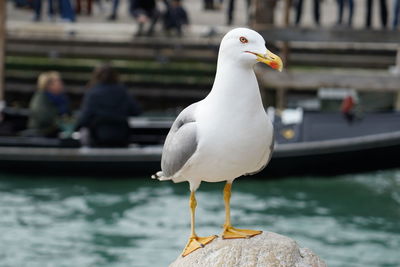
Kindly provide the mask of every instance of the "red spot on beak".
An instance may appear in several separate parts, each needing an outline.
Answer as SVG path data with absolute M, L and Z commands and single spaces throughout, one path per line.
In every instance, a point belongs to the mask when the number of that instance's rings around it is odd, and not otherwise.
M 279 65 L 275 62 L 271 62 L 270 64 L 271 68 L 276 69 L 280 68 L 279 67 Z

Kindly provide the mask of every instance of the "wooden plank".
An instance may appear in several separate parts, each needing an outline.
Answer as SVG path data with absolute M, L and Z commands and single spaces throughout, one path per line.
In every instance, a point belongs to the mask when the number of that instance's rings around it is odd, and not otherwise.
M 274 89 L 281 88 L 286 88 L 292 90 L 310 90 L 314 91 L 320 88 L 351 88 L 361 91 L 400 92 L 400 77 L 388 74 L 383 74 L 371 71 L 361 73 L 353 72 L 348 73 L 342 72 L 338 73 L 325 71 L 325 72 L 320 71 L 316 72 L 294 71 L 284 72 L 280 73 L 262 68 L 255 68 L 261 84 L 264 88 L 270 88 Z
M 133 95 L 139 97 L 150 97 L 155 98 L 168 97 L 176 99 L 181 99 L 190 98 L 201 99 L 205 97 L 210 91 L 206 89 L 211 89 L 211 85 L 207 86 L 204 86 L 204 90 L 190 88 L 190 86 L 185 86 L 169 88 L 151 87 L 142 87 L 137 85 L 131 86 L 133 85 L 128 84 L 129 92 Z M 36 88 L 30 84 L 23 83 L 17 82 L 6 82 L 6 91 L 10 93 L 15 93 L 32 94 Z M 73 95 L 82 95 L 86 92 L 86 88 L 84 86 L 76 85 L 68 85 L 66 88 L 66 93 Z
M 216 39 L 204 38 L 164 38 L 160 37 L 142 38 L 134 39 L 130 41 L 119 41 L 103 39 L 101 40 L 86 40 L 73 37 L 61 38 L 63 37 L 35 36 L 17 36 L 9 33 L 7 41 L 10 45 L 19 44 L 26 44 L 26 43 L 39 45 L 66 46 L 108 47 L 112 47 L 116 48 L 120 47 L 143 48 L 161 49 L 165 48 L 184 49 L 209 49 L 218 50 L 220 41 L 220 38 Z
M 287 28 L 267 28 L 259 31 L 264 37 L 267 42 L 284 41 L 294 42 L 298 41 L 319 42 L 339 42 L 384 43 L 400 43 L 400 31 L 384 30 L 368 30 L 356 29 L 358 30 L 350 29 L 324 28 L 304 28 L 291 27 Z
M 339 54 L 327 54 L 323 53 L 319 54 L 309 53 L 298 53 L 292 52 L 290 55 L 290 63 L 297 66 L 301 65 L 312 66 L 336 67 L 347 68 L 351 67 L 370 68 L 380 68 L 384 69 L 390 66 L 395 64 L 395 57 L 390 55 L 363 55 L 351 54 L 347 55 Z
M 11 56 L 28 56 L 72 58 L 101 59 L 147 60 L 155 60 L 160 62 L 167 61 L 183 62 L 184 61 L 193 61 L 214 64 L 218 56 L 211 51 L 186 50 L 181 52 L 166 49 L 162 50 L 121 48 L 122 49 L 108 48 L 97 48 L 94 50 L 86 47 L 81 49 L 70 47 L 59 47 L 41 46 L 33 50 L 34 46 L 30 44 L 24 45 L 8 46 L 7 54 Z M 291 52 L 290 62 L 293 65 L 340 67 L 385 68 L 395 64 L 395 55 L 379 53 L 375 53 L 366 55 L 355 53 L 348 54 L 324 52 L 325 51 L 296 51 Z M 285 68 L 288 66 L 285 63 Z
M 288 90 L 299 90 L 314 91 L 320 88 L 351 88 L 360 91 L 395 92 L 400 92 L 400 77 L 392 75 L 371 71 L 360 73 L 354 72 L 350 73 L 318 72 L 291 71 L 286 73 L 280 73 L 260 68 L 256 68 L 256 70 L 260 85 L 265 88 L 277 90 L 284 88 Z M 178 82 L 175 84 L 171 84 L 165 87 L 165 82 L 162 89 L 157 81 L 152 83 L 143 81 L 139 82 L 127 79 L 127 85 L 135 88 L 134 93 L 141 96 L 152 96 L 156 97 L 160 95 L 168 96 L 197 97 L 205 96 L 212 85 L 212 81 L 202 83 L 200 87 L 198 82 L 194 83 L 187 80 Z M 22 82 L 23 79 L 15 79 L 20 76 L 16 76 L 7 83 L 7 92 L 15 92 L 28 93 L 33 91 L 33 85 Z M 75 94 L 80 94 L 84 93 L 84 87 L 76 83 L 72 83 L 66 75 L 65 79 L 69 81 L 68 92 Z
M 292 41 L 295 48 L 326 49 L 357 49 L 362 50 L 366 49 L 381 50 L 396 50 L 398 42 L 400 44 L 400 32 L 393 31 L 361 30 L 319 29 L 281 28 L 269 28 L 260 30 L 266 39 L 268 43 L 279 41 Z M 211 39 L 205 38 L 182 38 L 178 40 L 171 38 L 166 38 L 136 39 L 131 41 L 99 40 L 84 40 L 77 38 L 57 38 L 45 36 L 41 37 L 16 36 L 9 33 L 7 37 L 7 42 L 9 45 L 26 44 L 28 43 L 33 45 L 70 46 L 103 47 L 112 47 L 116 48 L 123 47 L 161 49 L 165 48 L 180 49 L 195 49 L 214 50 L 217 54 L 220 40 L 220 37 Z
M 38 56 L 61 57 L 99 58 L 143 59 L 170 60 L 183 61 L 188 60 L 208 62 L 212 61 L 212 62 L 216 61 L 216 52 L 213 50 L 178 50 L 165 48 L 165 49 L 140 48 L 130 47 L 129 46 L 116 48 L 112 47 L 98 47 L 94 48 L 89 46 L 64 46 L 40 45 L 28 43 L 23 44 L 15 44 L 7 46 L 7 54 L 14 55 L 29 55 Z

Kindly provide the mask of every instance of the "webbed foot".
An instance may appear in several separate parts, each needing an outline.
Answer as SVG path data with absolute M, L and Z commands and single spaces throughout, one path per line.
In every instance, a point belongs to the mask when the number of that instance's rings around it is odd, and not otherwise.
M 262 233 L 262 231 L 254 230 L 242 229 L 238 229 L 231 226 L 226 226 L 228 227 L 224 227 L 224 231 L 221 238 L 226 239 L 247 238 L 250 238 L 254 236 L 258 235 Z
M 194 251 L 205 246 L 206 245 L 210 243 L 216 238 L 217 238 L 217 235 L 213 235 L 213 236 L 204 237 L 192 236 L 190 237 L 188 242 L 182 253 L 183 258 L 184 257 L 188 255 Z

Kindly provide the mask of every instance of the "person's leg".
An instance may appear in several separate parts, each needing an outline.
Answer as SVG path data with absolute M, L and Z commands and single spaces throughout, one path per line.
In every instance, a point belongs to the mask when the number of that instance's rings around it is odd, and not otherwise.
M 348 26 L 351 27 L 352 25 L 354 10 L 354 1 L 352 0 L 348 0 L 348 5 L 349 9 L 348 7 L 349 13 L 348 22 Z
M 136 36 L 142 36 L 143 34 L 144 23 L 140 22 L 138 24 L 138 31 L 136 32 Z
M 82 7 L 81 2 L 83 0 L 76 0 L 76 8 L 75 6 L 76 12 L 77 14 L 81 14 L 81 5 Z
M 95 0 L 97 5 L 102 13 L 104 13 L 103 0 Z
M 302 13 L 303 0 L 297 0 L 296 7 L 296 11 L 295 24 L 297 25 L 299 24 L 301 19 Z
M 215 6 L 214 5 L 214 0 L 206 0 L 205 3 L 205 9 L 208 10 L 214 10 Z
M 74 17 L 76 16 L 75 11 L 73 8 L 73 6 L 71 2 L 71 0 L 66 0 L 66 6 L 68 13 L 68 17 L 71 22 L 75 22 L 76 18 Z
M 121 0 L 113 0 L 112 7 L 112 11 L 111 16 L 115 18 L 114 19 L 117 17 L 117 13 L 120 1 Z
M 54 9 L 54 7 L 53 0 L 48 0 L 48 16 L 51 18 L 53 18 L 55 14 Z
M 41 17 L 42 1 L 43 0 L 33 0 L 34 13 L 34 17 L 33 20 L 36 21 L 40 21 Z
M 179 21 L 176 25 L 177 34 L 180 38 L 182 35 L 182 25 Z
M 154 29 L 157 21 L 160 16 L 160 12 L 156 9 L 155 9 L 149 14 L 150 22 L 150 26 L 147 32 L 147 35 L 150 36 L 154 33 Z
M 135 9 L 135 6 L 133 0 L 130 0 L 131 4 L 129 9 L 131 14 L 134 18 L 137 24 L 137 32 L 133 35 L 136 36 L 142 36 L 143 34 L 144 25 L 147 20 L 146 18 L 147 18 L 145 14 L 146 14 L 144 10 L 142 9 Z
M 228 25 L 232 25 L 234 17 L 235 1 L 236 0 L 229 0 L 228 8 L 227 13 L 228 11 L 227 23 Z
M 320 0 L 314 0 L 314 19 L 316 24 L 319 25 L 320 23 Z
M 366 9 L 367 9 L 366 16 L 366 25 L 365 23 L 366 28 L 371 28 L 372 10 L 372 0 L 367 0 L 367 4 Z
M 138 0 L 128 0 L 129 2 L 129 14 L 135 18 L 137 19 L 141 13 L 142 15 L 143 13 L 143 9 L 138 6 L 137 1 Z
M 87 2 L 87 14 L 90 15 L 92 14 L 92 5 L 93 3 L 92 2 L 94 1 L 90 0 L 86 0 Z
M 61 0 L 61 14 L 62 18 L 68 20 L 72 22 L 75 21 L 75 13 L 72 7 L 70 0 Z
M 387 26 L 387 5 L 386 0 L 380 0 L 380 5 L 381 21 L 382 25 L 385 29 Z
M 394 15 L 393 18 L 393 29 L 396 29 L 398 25 L 399 21 L 400 11 L 400 0 L 395 0 L 393 4 Z
M 338 10 L 338 16 L 337 23 L 338 25 L 342 24 L 343 13 L 344 5 L 344 1 L 346 0 L 337 0 Z

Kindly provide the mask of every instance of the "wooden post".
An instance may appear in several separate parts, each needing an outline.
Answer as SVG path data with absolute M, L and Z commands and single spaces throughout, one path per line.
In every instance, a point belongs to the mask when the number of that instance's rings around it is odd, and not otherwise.
M 395 95 L 394 105 L 394 109 L 397 111 L 400 111 L 400 87 Z M 396 64 L 395 69 L 395 73 L 396 71 L 397 75 L 400 75 L 400 44 L 397 49 Z
M 286 88 L 277 88 L 276 95 L 276 109 L 279 111 L 281 111 L 285 109 L 286 107 L 286 100 L 287 102 L 286 96 L 287 92 Z
M 284 17 L 284 26 L 287 27 L 289 26 L 290 20 L 290 11 L 292 3 L 292 0 L 285 0 Z
M 394 108 L 396 111 L 400 111 L 400 89 L 395 95 L 394 104 Z
M 277 1 L 278 0 L 255 0 L 251 1 L 252 5 L 251 9 L 253 14 L 252 19 L 250 25 L 257 30 L 258 28 L 264 29 L 265 27 L 269 27 L 273 26 L 274 22 L 274 13 Z
M 289 27 L 290 21 L 290 11 L 292 3 L 292 0 L 285 0 L 284 17 L 284 27 L 287 28 Z M 286 68 L 288 67 L 289 57 L 290 51 L 289 42 L 284 42 L 282 48 L 282 58 Z
M 286 108 L 286 88 L 278 88 L 276 94 L 276 106 L 278 110 L 282 110 Z M 283 44 L 282 49 L 282 58 L 284 65 L 284 70 L 286 70 L 289 66 L 289 61 L 290 49 L 289 42 L 285 41 Z M 292 3 L 292 0 L 285 0 L 284 17 L 284 27 L 287 28 L 289 27 L 290 19 L 290 11 Z
M 5 83 L 4 79 L 5 75 L 5 49 L 6 29 L 6 5 L 7 1 L 3 0 L 0 0 L 0 110 L 2 107 L 4 99 Z

